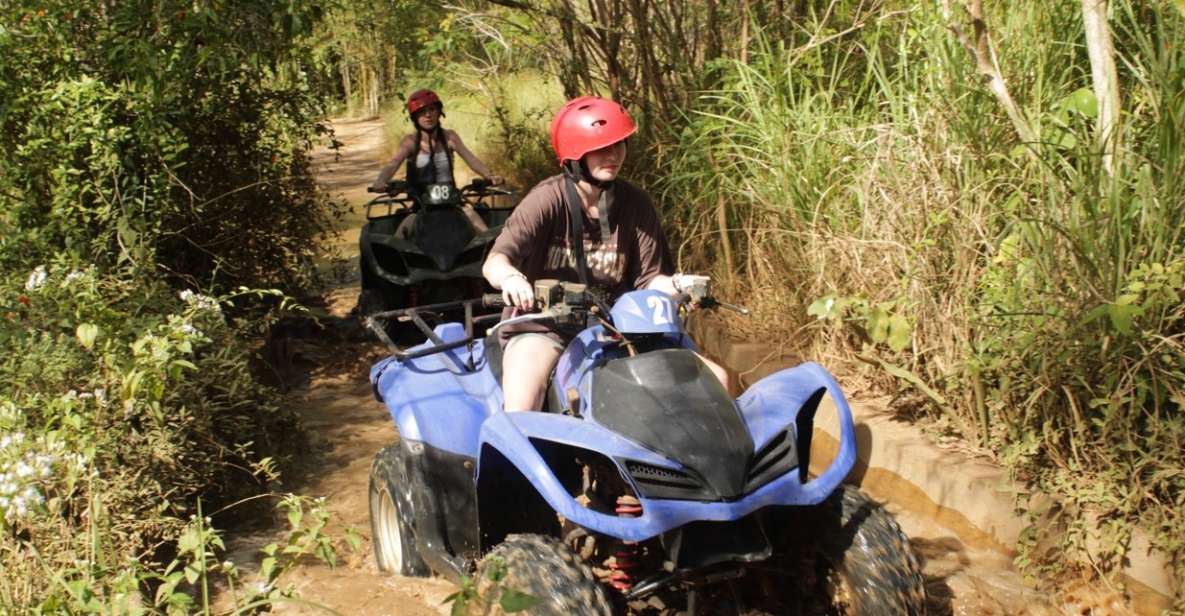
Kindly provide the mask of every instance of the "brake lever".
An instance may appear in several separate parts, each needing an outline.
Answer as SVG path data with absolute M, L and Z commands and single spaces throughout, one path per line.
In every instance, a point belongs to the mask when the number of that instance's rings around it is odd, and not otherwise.
M 737 313 L 743 316 L 750 316 L 751 312 L 749 309 L 736 305 L 713 299 L 716 305 L 720 307 Z

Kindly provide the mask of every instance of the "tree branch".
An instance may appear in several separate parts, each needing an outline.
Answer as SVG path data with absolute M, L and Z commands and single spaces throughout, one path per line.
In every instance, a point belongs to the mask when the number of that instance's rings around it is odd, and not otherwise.
M 534 6 L 527 2 L 522 2 L 515 0 L 484 0 L 488 3 L 520 10 L 533 11 L 538 10 Z
M 1022 142 L 1032 143 L 1037 141 L 1036 133 L 1027 117 L 1012 98 L 1000 70 L 996 55 L 983 14 L 982 0 L 971 0 L 970 14 L 975 32 L 976 39 L 973 43 L 954 20 L 949 0 L 942 0 L 943 12 L 948 28 L 973 59 L 976 65 L 977 72 L 987 79 L 989 89 L 1004 108 Z

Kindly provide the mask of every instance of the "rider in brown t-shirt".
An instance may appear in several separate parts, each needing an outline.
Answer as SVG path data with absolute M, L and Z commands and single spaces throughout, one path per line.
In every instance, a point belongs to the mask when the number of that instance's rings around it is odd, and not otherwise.
M 618 178 L 609 190 L 602 190 L 594 208 L 582 208 L 583 221 L 584 253 L 588 266 L 589 283 L 595 287 L 607 291 L 612 298 L 636 288 L 644 288 L 659 275 L 669 275 L 673 270 L 664 232 L 649 196 L 639 188 Z M 548 279 L 579 280 L 571 244 L 573 236 L 562 174 L 542 181 L 523 199 L 495 242 L 492 251 L 506 256 L 528 280 Z M 596 217 L 589 216 L 589 209 L 596 213 Z
M 607 292 L 612 298 L 634 289 L 653 289 L 675 294 L 682 275 L 674 274 L 666 239 L 650 197 L 638 187 L 616 178 L 626 156 L 626 139 L 637 130 L 633 121 L 621 105 L 598 97 L 581 97 L 565 103 L 551 124 L 552 145 L 565 173 L 540 182 L 522 201 L 506 223 L 483 267 L 483 274 L 493 287 L 501 289 L 507 305 L 530 311 L 535 304 L 533 281 L 548 278 L 575 282 L 580 280 L 572 245 L 568 199 L 570 181 L 581 201 L 583 245 L 589 284 Z M 503 391 L 506 411 L 540 409 L 548 377 L 572 332 L 563 332 L 535 326 L 509 330 L 503 358 Z M 727 387 L 726 370 L 701 357 Z

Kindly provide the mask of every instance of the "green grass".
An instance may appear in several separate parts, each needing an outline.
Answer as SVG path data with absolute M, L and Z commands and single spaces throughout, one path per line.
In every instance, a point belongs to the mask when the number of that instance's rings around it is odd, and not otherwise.
M 1105 174 L 1094 141 L 1089 69 L 1077 6 L 1025 3 L 989 17 L 1001 65 L 1015 98 L 1041 136 L 1038 143 L 1020 144 L 1008 118 L 974 72 L 974 66 L 935 11 L 916 7 L 823 45 L 809 46 L 810 28 L 785 49 L 758 42 L 748 65 L 732 64 L 720 89 L 701 94 L 677 143 L 658 148 L 665 171 L 656 184 L 678 231 L 683 267 L 701 266 L 759 311 L 753 336 L 807 336 L 814 356 L 827 356 L 904 395 L 917 411 L 964 435 L 1039 489 L 1060 497 L 1069 511 L 1096 511 L 1125 529 L 1142 525 L 1183 574 L 1185 525 L 1177 510 L 1185 495 L 1185 418 L 1185 318 L 1181 283 L 1185 265 L 1181 142 L 1185 134 L 1185 55 L 1177 44 L 1185 30 L 1179 14 L 1139 12 L 1118 2 L 1113 23 L 1122 75 L 1124 138 L 1114 177 Z M 1119 563 L 1125 531 L 1110 533 L 1097 562 L 1104 568 Z M 1065 548 L 1080 555 L 1085 551 L 1086 518 L 1070 516 L 1079 531 L 1064 534 Z M 906 381 L 854 360 L 856 356 L 890 363 L 914 375 Z M 733 246 L 733 265 L 721 258 L 723 233 Z

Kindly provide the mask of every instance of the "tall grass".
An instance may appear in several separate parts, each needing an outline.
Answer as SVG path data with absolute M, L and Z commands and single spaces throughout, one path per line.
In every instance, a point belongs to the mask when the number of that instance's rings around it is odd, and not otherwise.
M 814 23 L 782 46 L 759 41 L 748 64 L 733 63 L 719 89 L 700 96 L 676 145 L 658 149 L 663 200 L 679 223 L 682 262 L 705 266 L 768 317 L 751 326 L 788 335 L 806 332 L 815 353 L 853 361 L 875 380 L 916 391 L 917 408 L 973 440 L 1033 485 L 1060 497 L 1067 522 L 1082 531 L 1065 534 L 1066 548 L 1084 553 L 1087 519 L 1107 519 L 1109 533 L 1094 558 L 1102 569 L 1118 564 L 1134 526 L 1142 525 L 1185 578 L 1185 522 L 1177 512 L 1185 499 L 1185 384 L 1184 231 L 1185 54 L 1179 47 L 1185 25 L 1177 12 L 1116 1 L 1112 18 L 1122 82 L 1122 139 L 1114 175 L 1105 173 L 1094 135 L 1094 103 L 1080 17 L 1076 3 L 1030 3 L 1002 6 L 988 19 L 1011 92 L 1041 137 L 1036 143 L 1022 143 L 937 11 L 918 6 L 851 17 L 850 23 Z M 733 248 L 733 264 L 720 257 L 725 237 Z

